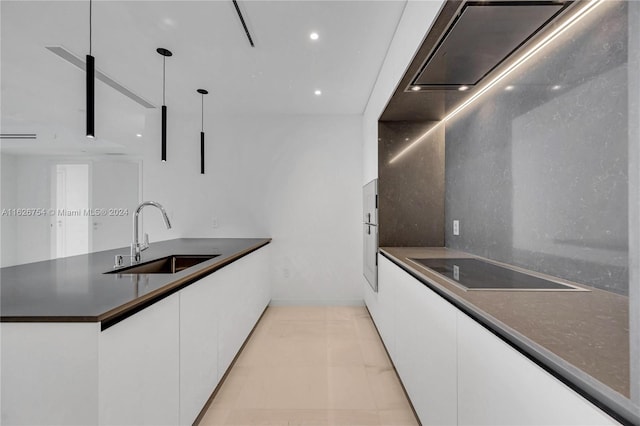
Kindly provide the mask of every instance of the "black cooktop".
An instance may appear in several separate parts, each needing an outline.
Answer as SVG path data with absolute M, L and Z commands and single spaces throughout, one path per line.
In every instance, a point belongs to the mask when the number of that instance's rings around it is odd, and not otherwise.
M 410 260 L 430 269 L 454 281 L 459 285 L 468 290 L 551 290 L 578 291 L 582 289 L 526 274 L 481 260 L 470 258 L 440 258 L 418 259 L 414 258 Z

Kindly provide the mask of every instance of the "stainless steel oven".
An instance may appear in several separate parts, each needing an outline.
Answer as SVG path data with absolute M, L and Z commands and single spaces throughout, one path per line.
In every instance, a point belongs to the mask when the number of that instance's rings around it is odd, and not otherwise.
M 363 270 L 364 275 L 373 290 L 377 292 L 377 263 L 378 241 L 378 201 L 377 180 L 373 180 L 363 187 L 363 255 L 364 259 Z

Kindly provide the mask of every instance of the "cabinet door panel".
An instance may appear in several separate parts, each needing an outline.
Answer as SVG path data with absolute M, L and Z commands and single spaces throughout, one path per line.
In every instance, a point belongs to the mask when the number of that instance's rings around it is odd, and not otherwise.
M 466 425 L 610 425 L 617 423 L 594 406 L 517 351 L 460 311 L 458 317 L 458 377 L 459 399 L 459 424 Z
M 178 423 L 179 407 L 179 295 L 175 294 L 154 304 L 100 333 L 99 342 L 99 422 L 104 425 L 174 425 Z
M 400 275 L 397 270 L 397 266 L 383 256 L 379 255 L 378 260 L 379 264 L 378 277 L 378 289 L 377 298 L 378 304 L 374 321 L 389 354 L 394 361 L 396 357 L 395 338 L 395 310 L 396 306 L 395 295 L 395 291 L 396 282 Z
M 417 413 L 423 425 L 455 425 L 457 421 L 457 375 L 456 354 L 457 350 L 456 331 L 457 309 L 443 299 L 423 284 L 395 265 L 398 276 L 395 281 L 396 287 L 396 350 L 395 365 Z
M 241 345 L 243 339 L 242 334 L 243 326 L 241 322 L 238 322 L 238 313 L 242 308 L 241 297 L 242 293 L 241 289 L 242 281 L 241 277 L 236 273 L 236 267 L 240 261 L 228 266 L 217 272 L 220 284 L 217 290 L 218 300 L 222 302 L 217 304 L 219 329 L 218 340 L 218 378 L 220 379 L 227 369 Z
M 0 425 L 45 425 L 49 424 L 70 425 L 82 425 L 95 424 L 98 419 L 98 397 L 96 392 L 98 387 L 98 336 L 100 328 L 98 323 L 4 323 L 0 323 L 1 351 L 0 357 L 1 363 L 0 374 L 2 397 Z
M 218 328 L 217 293 L 219 282 L 217 273 L 214 273 L 180 291 L 180 424 L 192 424 L 217 385 L 218 381 L 217 361 L 218 353 Z
M 224 302 L 218 305 L 219 318 L 218 351 L 218 375 L 222 377 L 270 300 L 269 281 L 268 270 L 269 246 L 260 249 L 240 259 L 217 272 L 219 282 L 217 299 Z

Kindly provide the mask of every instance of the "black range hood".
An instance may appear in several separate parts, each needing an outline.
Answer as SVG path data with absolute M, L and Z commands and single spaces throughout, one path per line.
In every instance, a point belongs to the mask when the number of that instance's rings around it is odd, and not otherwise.
M 455 16 L 405 91 L 421 89 L 422 90 L 457 89 L 462 86 L 474 86 L 549 23 L 571 2 L 563 1 L 473 1 L 463 3 L 459 13 Z

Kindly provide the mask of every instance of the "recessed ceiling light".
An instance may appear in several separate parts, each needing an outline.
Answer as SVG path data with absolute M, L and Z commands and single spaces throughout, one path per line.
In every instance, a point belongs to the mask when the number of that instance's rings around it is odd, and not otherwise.
M 461 91 L 467 91 L 469 88 L 469 86 L 465 85 L 463 85 L 459 87 L 458 90 Z
M 137 133 L 136 136 L 136 137 L 141 138 L 143 135 L 141 133 Z
M 420 86 L 414 86 L 410 89 L 413 91 L 419 91 L 421 90 Z
M 516 87 L 512 85 L 509 85 L 505 87 L 505 90 L 507 91 L 511 91 Z
M 319 38 L 319 34 L 315 32 L 311 32 L 309 36 L 311 40 L 318 40 Z
M 176 22 L 172 19 L 168 17 L 167 17 L 162 20 L 162 22 L 165 27 L 170 27 L 172 28 L 176 26 Z
M 314 93 L 317 97 L 318 96 L 322 95 L 322 91 L 318 89 L 314 91 Z
M 559 85 L 554 85 L 552 88 L 552 90 L 559 90 L 563 87 Z

